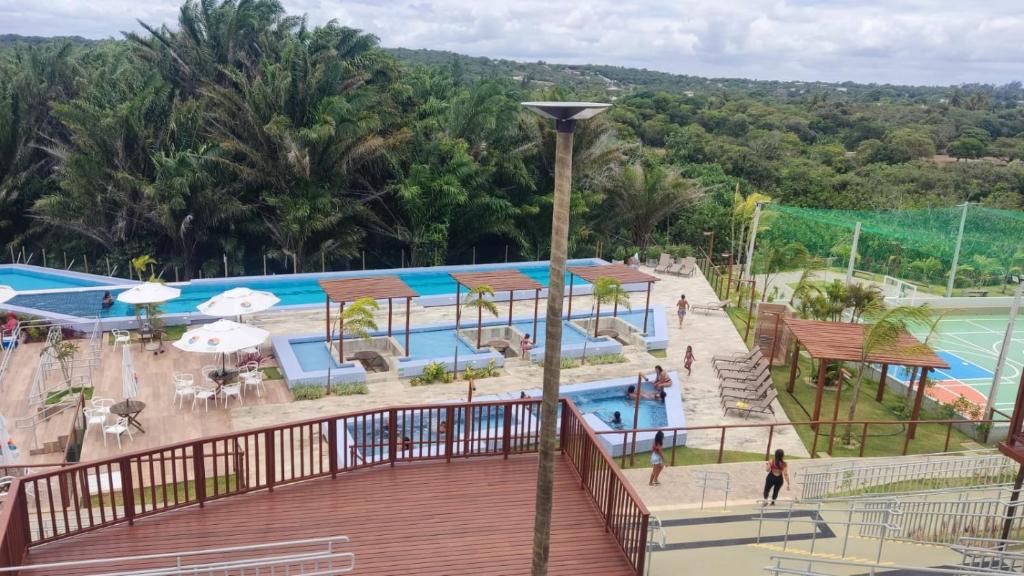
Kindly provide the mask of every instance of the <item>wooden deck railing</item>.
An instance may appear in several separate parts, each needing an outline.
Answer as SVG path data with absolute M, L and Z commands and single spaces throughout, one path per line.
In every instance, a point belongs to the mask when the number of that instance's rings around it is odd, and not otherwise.
M 575 405 L 570 400 L 563 400 L 560 432 L 561 450 L 579 477 L 581 488 L 586 490 L 603 516 L 606 530 L 610 532 L 638 575 L 643 573 L 644 568 L 649 518 L 649 512 L 608 452 L 603 449 L 595 433 L 584 420 Z
M 540 432 L 539 400 L 527 399 L 508 401 L 426 405 L 364 411 L 197 439 L 32 474 L 13 481 L 0 515 L 0 562 L 8 566 L 19 565 L 30 547 L 173 510 L 260 490 L 272 491 L 276 486 L 377 466 L 392 466 L 404 462 L 491 457 L 537 452 Z M 648 513 L 570 401 L 563 399 L 561 448 L 603 517 L 605 525 L 638 575 L 643 569 Z

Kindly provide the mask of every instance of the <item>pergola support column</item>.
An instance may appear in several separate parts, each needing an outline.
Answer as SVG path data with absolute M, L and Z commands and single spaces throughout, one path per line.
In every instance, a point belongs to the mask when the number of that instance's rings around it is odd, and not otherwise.
M 928 367 L 922 367 L 911 418 L 911 423 L 909 424 L 907 434 L 909 439 L 915 439 L 917 424 L 912 421 L 918 420 L 920 416 L 920 411 L 922 406 L 924 393 L 927 383 Z
M 570 272 L 569 287 L 569 292 L 568 301 L 566 320 L 571 319 L 573 297 L 574 275 Z
M 330 345 L 332 338 L 330 326 L 330 297 L 325 295 L 325 339 L 329 346 Z
M 535 300 L 534 311 L 533 324 L 532 343 L 536 344 L 537 334 L 538 317 L 539 307 L 539 303 L 540 289 L 535 289 Z
M 878 390 L 876 396 L 876 402 L 882 402 L 883 400 L 887 381 L 887 377 L 889 365 L 884 362 L 881 366 L 881 371 L 879 381 Z
M 388 297 L 388 336 L 390 337 L 392 336 L 393 314 L 393 299 Z
M 405 330 L 405 353 L 408 357 L 411 353 L 409 348 L 410 344 L 410 323 L 411 301 L 411 297 L 406 297 L 406 307 Z
M 509 293 L 509 303 L 508 322 L 508 326 L 512 326 L 513 311 L 514 295 L 514 291 L 510 290 Z
M 648 331 L 648 322 L 650 306 L 651 291 L 653 282 L 647 282 L 647 290 L 645 304 L 644 324 L 643 329 L 644 334 L 646 335 Z
M 786 390 L 790 393 L 794 391 L 796 375 L 798 368 L 800 347 L 800 343 L 794 339 L 794 349 L 792 357 L 789 378 Z
M 345 302 L 339 302 L 339 364 L 344 364 L 344 315 L 343 317 Z
M 819 359 L 819 370 L 815 400 L 812 416 L 812 428 L 816 430 L 818 429 L 817 421 L 819 420 L 821 408 L 826 371 L 827 363 L 827 359 Z
M 461 285 L 457 280 L 456 285 L 456 331 L 460 330 L 461 312 Z

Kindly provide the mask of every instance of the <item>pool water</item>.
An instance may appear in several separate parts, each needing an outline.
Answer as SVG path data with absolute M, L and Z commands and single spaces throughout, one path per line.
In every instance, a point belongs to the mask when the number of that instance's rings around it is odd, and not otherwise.
M 18 291 L 40 290 L 70 288 L 78 288 L 103 285 L 100 282 L 30 270 L 7 268 L 9 269 L 0 269 L 0 285 L 6 285 Z
M 572 399 L 581 413 L 593 413 L 612 428 L 632 428 L 635 402 L 626 397 L 626 386 L 620 388 L 610 388 L 563 394 Z M 668 426 L 668 419 L 665 405 L 659 401 L 641 398 L 639 409 L 639 428 L 661 428 Z M 622 425 L 612 425 L 613 416 L 616 411 L 621 414 Z M 653 392 L 653 387 L 649 384 L 645 383 L 641 389 L 645 392 Z
M 476 350 L 457 337 L 454 328 L 417 331 L 411 331 L 409 347 L 411 351 L 410 357 L 414 359 L 427 359 L 453 357 L 457 347 L 459 356 L 475 354 Z M 340 367 L 336 359 L 328 353 L 327 347 L 322 339 L 310 341 L 290 341 L 290 345 L 302 370 L 307 371 L 326 370 L 329 362 L 332 368 Z M 563 321 L 563 344 L 581 344 L 588 338 L 579 331 Z M 532 319 L 526 322 L 513 322 L 514 326 L 525 333 L 532 332 Z M 538 346 L 543 346 L 545 330 L 545 320 L 538 320 Z M 396 330 L 391 333 L 399 344 L 404 346 L 405 330 Z M 472 333 L 472 327 L 464 327 L 463 330 L 469 329 Z
M 426 452 L 437 454 L 441 453 L 438 447 L 428 448 L 427 443 L 441 443 L 445 437 L 438 432 L 439 423 L 446 419 L 446 409 L 439 408 L 421 411 L 399 412 L 396 428 L 398 438 L 408 438 Z M 362 452 L 371 452 L 374 459 L 386 456 L 389 437 L 389 427 L 386 417 L 376 416 L 367 419 L 355 418 L 347 421 L 347 428 L 353 443 Z M 481 439 L 496 436 L 493 432 L 488 436 L 487 430 L 502 430 L 504 425 L 504 408 L 499 406 L 493 407 L 480 406 L 472 412 L 471 435 Z M 456 438 L 464 438 L 464 430 L 466 410 L 456 408 L 453 429 Z M 518 425 L 518 418 L 513 410 L 512 425 L 514 430 Z M 345 425 L 345 421 L 339 421 L 339 427 Z M 367 445 L 370 449 L 364 450 Z
M 318 283 L 321 278 L 340 277 L 336 274 L 326 273 L 291 279 L 281 276 L 194 283 L 180 285 L 181 293 L 179 297 L 163 304 L 160 309 L 165 313 L 196 313 L 198 305 L 229 289 L 242 286 L 252 289 L 272 292 L 281 300 L 277 306 L 323 304 L 324 294 Z M 133 316 L 133 306 L 117 302 L 109 309 L 103 311 L 101 304 L 105 290 L 99 289 L 72 294 L 61 293 L 17 296 L 9 302 L 14 305 L 83 317 L 101 316 L 106 317 Z M 29 271 L 0 271 L 0 284 L 9 284 L 16 290 L 28 290 L 91 286 L 101 286 L 101 283 Z M 396 272 L 398 276 L 420 295 L 427 296 L 454 294 L 457 286 L 447 271 L 422 270 L 409 272 Z M 495 269 L 516 269 L 547 286 L 549 266 L 543 263 L 499 266 Z M 115 290 L 111 293 L 115 297 L 123 290 Z M 10 281 L 5 281 L 5 274 L 10 275 Z

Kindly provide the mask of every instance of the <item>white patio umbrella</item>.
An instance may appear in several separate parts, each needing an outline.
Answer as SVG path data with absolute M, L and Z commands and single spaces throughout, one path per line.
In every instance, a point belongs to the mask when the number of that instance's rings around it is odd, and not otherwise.
M 256 313 L 270 308 L 281 301 L 278 297 L 272 293 L 264 291 L 256 291 L 243 287 L 238 287 L 226 291 L 198 305 L 197 309 L 205 315 L 217 317 L 239 317 L 245 314 Z
M 260 328 L 243 324 L 229 320 L 222 319 L 188 331 L 183 334 L 180 340 L 174 342 L 173 346 L 184 351 L 201 353 L 222 354 L 222 373 L 225 369 L 224 355 L 244 349 L 259 346 L 269 337 L 269 332 Z
M 14 297 L 17 293 L 12 287 L 5 285 L 0 285 L 0 303 L 5 302 L 10 299 Z
M 168 286 L 164 284 L 156 282 L 145 282 L 145 283 L 137 285 L 117 295 L 117 300 L 124 303 L 132 305 L 142 305 L 162 303 L 177 298 L 180 294 L 180 289 Z M 138 318 L 141 328 L 141 315 Z

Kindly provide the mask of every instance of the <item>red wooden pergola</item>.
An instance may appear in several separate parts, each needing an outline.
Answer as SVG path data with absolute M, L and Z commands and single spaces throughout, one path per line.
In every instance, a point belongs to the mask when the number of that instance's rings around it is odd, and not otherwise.
M 544 287 L 539 282 L 515 269 L 504 269 L 478 272 L 465 272 L 451 273 L 450 275 L 456 282 L 456 331 L 461 327 L 461 289 L 464 285 L 469 291 L 484 285 L 488 286 L 496 293 L 509 292 L 508 325 L 511 326 L 512 322 L 514 299 L 514 292 L 522 290 L 533 290 L 535 299 L 532 340 L 536 343 L 536 337 L 540 291 Z M 482 310 L 478 308 L 478 327 L 477 348 L 480 348 L 480 330 L 482 323 Z
M 388 336 L 392 336 L 393 300 L 404 298 L 406 304 L 405 327 L 405 354 L 409 354 L 409 338 L 411 299 L 420 296 L 396 275 L 370 276 L 320 280 L 319 283 L 326 296 L 325 306 L 326 310 L 326 340 L 330 345 L 331 337 L 331 329 L 330 306 L 332 301 L 339 303 L 339 362 L 344 363 L 344 322 L 343 315 L 345 303 L 366 297 L 388 301 Z
M 828 362 L 861 362 L 866 325 L 853 323 L 843 323 L 785 318 L 784 322 L 795 341 L 787 390 L 792 392 L 795 383 L 800 347 L 804 348 L 812 359 L 820 360 L 814 407 L 811 421 L 819 421 L 827 366 Z M 911 350 L 922 345 L 915 337 L 904 331 L 892 350 L 878 352 L 868 356 L 867 363 L 881 364 L 881 374 L 877 398 L 880 402 L 884 392 L 889 365 L 897 365 L 920 369 L 920 375 L 911 420 L 918 420 L 929 370 L 936 369 L 948 369 L 949 365 L 929 348 L 925 350 Z M 832 421 L 837 419 L 842 386 L 838 385 Z M 907 431 L 908 437 L 913 438 L 916 431 L 916 424 L 910 423 Z
M 570 275 L 569 284 L 569 293 L 567 318 L 571 318 L 573 294 L 574 278 L 578 277 L 592 284 L 599 278 L 609 278 L 618 280 L 622 285 L 647 283 L 647 288 L 644 318 L 643 332 L 647 333 L 651 291 L 653 283 L 659 281 L 657 277 L 640 271 L 621 263 L 587 266 L 569 267 L 568 271 Z M 613 312 L 613 317 L 617 317 L 618 306 L 616 302 Z M 598 316 L 600 311 L 598 306 Z

